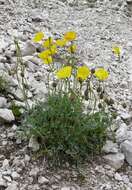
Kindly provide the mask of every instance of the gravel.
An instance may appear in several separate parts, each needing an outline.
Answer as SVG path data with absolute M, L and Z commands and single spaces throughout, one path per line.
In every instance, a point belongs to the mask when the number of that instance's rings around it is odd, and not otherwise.
M 117 190 L 132 189 L 132 137 L 132 60 L 132 0 L 80 0 L 47 0 L 43 1 L 37 0 L 0 0 L 0 75 L 3 74 L 8 81 L 8 94 L 5 96 L 4 94 L 0 95 L 0 189 L 5 190 L 51 190 L 55 189 L 66 190 Z M 30 143 L 20 138 L 17 133 L 18 125 L 14 123 L 15 117 L 11 109 L 11 100 L 23 109 L 26 107 L 22 95 L 20 91 L 16 77 L 9 74 L 13 72 L 16 65 L 15 48 L 13 40 L 16 36 L 21 46 L 23 59 L 27 69 L 26 74 L 29 86 L 28 93 L 28 102 L 31 107 L 34 103 L 33 98 L 37 100 L 43 99 L 47 93 L 45 82 L 46 73 L 44 68 L 41 64 L 35 53 L 37 47 L 31 42 L 34 33 L 42 30 L 47 35 L 54 35 L 58 37 L 67 30 L 75 30 L 78 34 L 78 53 L 81 60 L 91 68 L 95 66 L 103 66 L 110 71 L 110 76 L 106 84 L 106 89 L 109 95 L 115 101 L 114 108 L 118 114 L 117 118 L 111 129 L 115 136 L 115 142 L 112 142 L 110 138 L 104 146 L 104 155 L 93 159 L 79 168 L 79 172 L 73 166 L 67 166 L 67 168 L 59 169 L 55 171 L 48 169 L 48 164 L 44 158 L 36 158 L 32 152 L 39 150 L 39 145 L 32 136 Z M 114 44 L 119 45 L 122 49 L 122 53 L 120 61 L 116 60 L 113 56 L 111 49 Z M 112 136 L 109 133 L 109 138 Z

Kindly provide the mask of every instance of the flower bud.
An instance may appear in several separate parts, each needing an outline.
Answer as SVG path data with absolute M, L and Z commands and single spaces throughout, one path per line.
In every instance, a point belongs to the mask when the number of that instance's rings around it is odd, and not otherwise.
M 101 103 L 99 103 L 98 106 L 99 110 L 100 109 L 103 107 Z
M 102 92 L 99 97 L 101 99 L 103 99 L 104 96 Z
M 95 68 L 92 68 L 91 70 L 91 74 L 94 74 L 95 72 Z
M 99 86 L 97 89 L 97 91 L 98 93 L 102 91 L 102 87 Z
M 56 88 L 57 84 L 58 83 L 54 81 L 52 84 L 52 87 L 55 88 Z

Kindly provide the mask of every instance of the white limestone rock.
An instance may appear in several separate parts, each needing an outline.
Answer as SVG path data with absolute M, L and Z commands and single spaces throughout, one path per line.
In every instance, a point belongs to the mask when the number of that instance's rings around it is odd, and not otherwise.
M 107 164 L 108 164 L 116 170 L 120 169 L 122 166 L 123 166 L 125 157 L 124 154 L 120 153 L 116 153 L 118 154 L 110 154 L 106 155 L 103 157 Z
M 2 108 L 4 109 L 0 108 L 0 123 L 9 123 L 15 120 L 15 118 L 13 114 L 12 110 L 6 109 L 8 108 Z
M 125 141 L 121 144 L 121 149 L 125 156 L 126 161 L 132 166 L 132 141 L 127 140 Z

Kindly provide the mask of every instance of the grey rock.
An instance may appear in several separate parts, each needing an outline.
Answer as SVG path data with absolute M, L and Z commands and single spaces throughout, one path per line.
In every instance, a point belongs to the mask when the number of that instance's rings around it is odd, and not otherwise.
M 4 108 L 2 108 L 4 109 L 0 108 L 0 123 L 7 123 L 5 122 L 9 123 L 15 120 L 15 118 L 12 111 L 8 109 Z
M 37 167 L 36 167 L 32 169 L 29 174 L 31 176 L 37 176 L 39 172 L 39 168 Z
M 3 176 L 4 179 L 8 182 L 12 182 L 12 180 L 10 176 Z
M 102 151 L 106 153 L 117 153 L 118 151 L 118 147 L 117 143 L 113 143 L 113 142 L 108 140 L 107 142 L 106 140 L 106 144 L 103 146 Z
M 2 167 L 4 168 L 8 168 L 9 166 L 9 160 L 7 159 L 6 158 L 3 162 Z
M 28 144 L 29 148 L 30 148 L 34 151 L 38 151 L 40 147 L 40 146 L 35 137 L 32 136 L 29 141 L 29 146 Z
M 42 176 L 41 176 L 39 177 L 38 178 L 38 183 L 41 184 L 45 184 L 49 183 L 49 180 L 46 178 Z
M 19 190 L 17 184 L 18 183 L 13 182 L 13 183 L 9 185 L 6 189 L 7 190 Z
M 118 181 L 122 181 L 122 178 L 120 174 L 116 172 L 114 176 L 114 178 Z
M 6 182 L 2 177 L 1 175 L 0 177 L 0 188 L 6 188 L 7 187 L 7 183 Z
M 23 48 L 21 48 L 22 57 L 23 56 L 33 55 L 36 51 L 36 47 L 30 42 L 32 41 L 28 41 L 27 43 L 26 41 L 26 45 L 25 43 Z
M 30 156 L 26 154 L 24 160 L 25 162 L 29 162 L 31 158 L 30 157 Z
M 118 130 L 117 130 L 115 134 L 116 140 L 116 141 L 120 143 L 124 141 L 125 140 L 126 140 L 127 131 L 128 127 L 125 123 L 122 123 Z
M 7 99 L 3 97 L 0 97 L 0 108 L 4 108 L 7 107 Z
M 132 166 L 132 141 L 127 140 L 125 141 L 121 144 L 121 149 L 125 156 L 126 161 Z
M 121 114 L 121 118 L 126 122 L 130 122 L 132 118 L 132 114 L 127 113 L 123 112 Z
M 124 154 L 120 153 L 116 153 L 118 154 L 110 154 L 106 155 L 103 157 L 107 164 L 108 164 L 116 170 L 120 169 L 122 166 L 123 166 L 125 157 Z
M 11 175 L 14 180 L 19 178 L 21 176 L 16 172 L 14 170 L 14 173 L 13 171 Z

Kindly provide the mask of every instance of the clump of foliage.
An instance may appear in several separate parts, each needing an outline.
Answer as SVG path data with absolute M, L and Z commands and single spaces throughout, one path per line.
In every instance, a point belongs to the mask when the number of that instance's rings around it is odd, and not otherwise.
M 20 110 L 20 107 L 14 103 L 11 104 L 11 109 L 15 117 L 15 118 L 19 120 L 21 118 L 22 114 Z
M 47 83 L 48 94 L 45 102 L 41 102 L 31 109 L 29 111 L 25 118 L 24 125 L 27 126 L 26 133 L 28 137 L 34 136 L 38 140 L 45 155 L 58 163 L 58 162 L 66 160 L 78 161 L 87 158 L 89 154 L 99 153 L 106 139 L 106 130 L 110 123 L 110 116 L 107 108 L 114 103 L 108 96 L 105 89 L 104 82 L 109 76 L 109 72 L 103 67 L 95 68 L 91 68 L 84 64 L 80 60 L 77 55 L 77 48 L 76 41 L 77 35 L 75 31 L 70 31 L 63 34 L 62 38 L 56 39 L 49 37 L 46 38 L 43 32 L 39 32 L 34 36 L 33 41 L 40 44 L 43 50 L 38 55 L 45 67 L 47 76 L 46 85 Z M 84 112 L 84 104 L 86 100 L 88 103 L 88 108 L 87 112 Z M 119 51 L 117 52 L 117 48 L 114 48 L 118 54 L 119 57 Z
M 6 80 L 2 74 L 0 77 L 0 94 L 5 94 L 7 90 L 8 84 Z
M 25 126 L 29 126 L 26 132 L 31 135 L 35 136 L 41 143 L 41 148 L 43 149 L 46 156 L 53 161 L 59 163 L 65 161 L 71 161 L 75 162 L 83 160 L 87 158 L 89 154 L 99 153 L 106 139 L 106 133 L 107 127 L 110 123 L 108 115 L 104 112 L 98 112 L 91 114 L 84 114 L 83 111 L 82 102 L 77 98 L 73 99 L 66 94 L 62 96 L 60 93 L 56 95 L 52 95 L 47 98 L 45 102 L 41 102 L 34 107 L 30 112 L 26 119 Z

